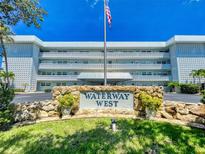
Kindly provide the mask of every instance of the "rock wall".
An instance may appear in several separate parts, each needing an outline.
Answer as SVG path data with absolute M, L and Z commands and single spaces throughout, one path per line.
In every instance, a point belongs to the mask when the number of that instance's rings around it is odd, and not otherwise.
M 116 109 L 98 110 L 93 110 L 89 109 L 85 110 L 77 110 L 77 111 L 74 117 L 99 117 L 97 116 L 103 117 L 107 116 L 124 117 L 137 117 L 142 116 L 138 113 L 140 113 L 141 107 L 139 99 L 139 93 L 143 91 L 155 97 L 163 99 L 163 89 L 160 87 L 146 87 L 124 86 L 106 86 L 108 87 L 100 86 L 73 86 L 69 87 L 55 87 L 53 90 L 53 100 L 49 100 L 40 102 L 27 102 L 23 103 L 15 104 L 15 112 L 14 116 L 15 122 L 34 121 L 45 119 L 59 119 L 58 104 L 57 97 L 67 93 L 71 93 L 77 97 L 80 97 L 80 92 L 89 91 L 121 91 L 132 92 L 134 95 L 134 111 L 126 110 L 127 109 L 121 110 Z M 177 102 L 165 101 L 161 109 L 156 116 L 158 118 L 162 118 L 172 120 L 177 120 L 186 121 L 191 123 L 193 122 L 201 124 L 205 124 L 205 104 L 193 104 L 181 102 Z
M 14 121 L 17 122 L 31 121 L 35 121 L 39 119 L 42 119 L 52 117 L 59 117 L 58 108 L 58 102 L 51 100 L 45 100 L 47 101 L 37 102 L 29 102 L 14 104 Z
M 157 117 L 162 118 L 170 119 L 174 119 L 183 121 L 192 122 L 203 124 L 205 124 L 205 104 L 193 104 L 189 103 L 179 102 L 166 101 L 165 103 L 164 101 L 164 106 L 163 110 L 158 112 Z
M 122 111 L 123 110 L 113 109 L 109 109 L 101 111 L 99 110 L 79 110 L 76 114 L 78 115 L 88 113 L 88 112 L 94 114 L 99 114 L 99 112 L 106 114 L 114 114 L 112 115 L 124 113 L 128 114 L 128 113 L 136 115 L 140 115 L 141 114 L 140 109 L 141 111 L 141 105 L 139 101 L 139 96 L 140 92 L 145 92 L 150 95 L 158 98 L 163 99 L 163 87 L 157 87 L 159 86 L 154 87 L 150 87 L 124 86 L 66 86 L 64 87 L 54 87 L 52 93 L 53 91 L 53 99 L 56 100 L 57 100 L 58 96 L 65 95 L 63 94 L 69 93 L 73 94 L 76 98 L 79 98 L 80 96 L 80 92 L 91 91 L 120 91 L 129 92 L 133 93 L 134 97 L 134 112 L 126 110 Z

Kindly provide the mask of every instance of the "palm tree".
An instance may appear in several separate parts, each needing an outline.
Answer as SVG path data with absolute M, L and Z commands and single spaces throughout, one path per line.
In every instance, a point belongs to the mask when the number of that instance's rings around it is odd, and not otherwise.
M 205 78 L 205 70 L 203 69 L 199 69 L 198 72 L 200 80 L 201 83 L 201 79 L 204 78 Z
M 204 69 L 200 69 L 198 70 L 191 70 L 193 71 L 189 74 L 194 78 L 194 84 L 195 82 L 195 78 L 197 78 L 199 82 L 200 85 L 201 83 L 201 79 L 204 78 L 205 78 L 205 70 Z
M 0 48 L 2 49 L 2 53 L 1 56 L 4 57 L 5 62 L 5 66 L 6 74 L 8 74 L 8 75 L 5 75 L 6 79 L 5 77 L 5 82 L 8 87 L 10 85 L 8 65 L 7 54 L 5 45 L 4 41 L 10 42 L 13 41 L 11 37 L 8 36 L 12 34 L 12 33 L 9 28 L 9 27 L 6 26 L 1 23 L 0 24 Z
M 198 70 L 192 70 L 190 74 L 190 76 L 192 76 L 194 80 L 194 85 L 196 82 L 196 78 L 198 75 Z
M 15 77 L 15 74 L 11 71 L 8 72 L 8 73 L 5 71 L 1 71 L 0 74 L 0 79 L 1 77 L 4 82 L 5 82 L 9 81 L 7 80 L 9 77 L 9 80 L 14 81 Z
M 171 92 L 176 92 L 176 88 L 179 87 L 179 83 L 174 81 L 170 81 L 169 83 L 168 81 L 168 87 L 170 88 Z

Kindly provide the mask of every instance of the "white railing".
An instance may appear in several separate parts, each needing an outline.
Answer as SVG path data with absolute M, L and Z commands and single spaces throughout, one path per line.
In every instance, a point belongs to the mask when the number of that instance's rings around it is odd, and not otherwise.
M 149 75 L 151 76 L 145 75 L 134 75 L 133 77 L 133 81 L 170 81 L 171 80 L 171 76 L 170 76 L 166 75 L 168 76 L 154 75 Z
M 42 70 L 58 70 L 62 69 L 67 70 L 103 70 L 104 66 L 103 64 L 60 64 L 46 63 L 43 63 L 39 64 L 39 69 Z M 169 69 L 167 70 L 171 69 L 171 68 L 170 64 L 108 64 L 108 70 L 152 70 Z
M 37 80 L 40 81 L 77 81 L 77 75 L 38 75 Z
M 87 53 L 71 52 L 60 53 L 56 52 L 44 52 L 46 53 L 41 53 L 40 56 L 41 59 L 45 58 L 50 59 L 70 59 L 74 58 L 79 59 L 103 59 L 103 53 L 101 52 L 89 52 Z M 163 58 L 169 58 L 170 56 L 170 54 L 169 53 L 157 52 L 148 52 L 150 53 L 142 52 L 138 52 L 140 53 L 135 52 L 131 53 L 124 52 L 113 52 L 109 53 L 109 51 L 107 55 L 108 59 L 139 59 L 144 58 L 148 59 Z

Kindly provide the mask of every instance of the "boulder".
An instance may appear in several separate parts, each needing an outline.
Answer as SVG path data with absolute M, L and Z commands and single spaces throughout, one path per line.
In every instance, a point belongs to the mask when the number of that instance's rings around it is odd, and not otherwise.
M 179 113 L 182 115 L 188 115 L 189 114 L 189 110 L 187 108 L 179 109 L 178 108 L 176 109 L 178 114 Z
M 49 106 L 44 106 L 43 105 L 42 110 L 49 112 L 47 111 L 52 111 L 57 109 L 51 104 L 47 105 Z
M 186 105 L 183 103 L 179 103 L 175 105 L 176 109 L 181 110 L 183 110 L 184 109 Z
M 194 115 L 204 118 L 205 118 L 205 105 L 196 105 L 198 106 L 194 106 L 192 109 L 191 107 L 189 112 Z
M 41 110 L 38 115 L 39 118 L 47 118 L 48 117 L 48 113 L 45 111 L 43 111 Z
M 161 116 L 164 118 L 169 119 L 173 119 L 173 116 L 168 113 L 165 111 L 161 111 Z
M 204 124 L 205 126 L 205 119 L 200 117 L 197 117 L 195 121 L 197 123 Z
M 177 113 L 174 106 L 168 106 L 170 107 L 165 107 L 165 111 L 173 116 L 174 115 Z
M 59 113 L 54 111 L 49 111 L 48 114 L 49 117 L 54 117 L 59 116 Z
M 192 122 L 196 122 L 196 120 L 198 117 L 194 115 L 188 114 L 190 115 L 182 115 L 178 113 L 176 115 L 176 119 L 184 121 Z

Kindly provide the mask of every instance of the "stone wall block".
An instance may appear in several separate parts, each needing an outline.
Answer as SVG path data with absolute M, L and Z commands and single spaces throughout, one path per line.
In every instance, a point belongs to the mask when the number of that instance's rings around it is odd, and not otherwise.
M 169 107 L 165 107 L 165 111 L 173 116 L 176 115 L 177 111 L 176 111 L 174 106 L 167 106 Z
M 164 111 L 162 111 L 160 112 L 162 117 L 168 119 L 173 119 L 173 116 L 168 113 Z

